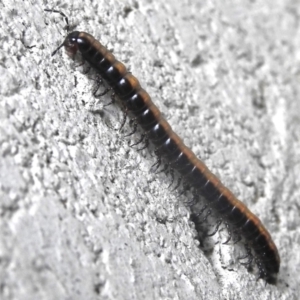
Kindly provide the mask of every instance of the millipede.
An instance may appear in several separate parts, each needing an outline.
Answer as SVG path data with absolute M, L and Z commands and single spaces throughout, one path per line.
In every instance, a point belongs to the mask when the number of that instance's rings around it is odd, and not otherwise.
M 223 221 L 227 226 L 230 240 L 232 232 L 245 242 L 247 254 L 244 258 L 249 258 L 248 266 L 252 264 L 253 258 L 257 266 L 260 277 L 270 284 L 276 284 L 280 265 L 280 257 L 276 246 L 267 230 L 258 217 L 253 214 L 241 201 L 237 199 L 231 191 L 223 185 L 217 177 L 208 169 L 204 163 L 195 156 L 191 149 L 187 147 L 165 119 L 158 108 L 152 101 L 150 96 L 140 84 L 137 78 L 130 73 L 122 62 L 116 59 L 112 53 L 91 35 L 85 32 L 74 31 L 68 34 L 63 42 L 52 54 L 53 57 L 63 46 L 68 54 L 72 59 L 79 52 L 82 57 L 97 74 L 109 87 L 101 95 L 110 90 L 113 103 L 116 98 L 124 109 L 124 119 L 121 127 L 125 124 L 127 115 L 131 116 L 134 129 L 133 134 L 139 124 L 143 132 L 140 142 L 145 142 L 145 147 L 151 142 L 154 147 L 158 158 L 157 164 L 158 166 L 163 158 L 172 172 L 176 171 L 179 177 L 192 189 L 194 194 L 203 197 L 206 202 L 203 210 L 209 207 L 218 217 L 216 232 Z M 69 31 L 68 17 L 60 11 L 46 8 L 45 11 L 60 14 L 65 20 Z

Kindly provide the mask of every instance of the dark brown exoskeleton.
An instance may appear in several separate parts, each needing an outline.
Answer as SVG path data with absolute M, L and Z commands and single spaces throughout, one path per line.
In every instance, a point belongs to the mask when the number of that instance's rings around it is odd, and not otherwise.
M 150 96 L 141 86 L 136 77 L 129 73 L 123 63 L 117 60 L 113 54 L 90 34 L 83 32 L 75 31 L 68 34 L 63 43 L 54 51 L 53 56 L 60 48 L 65 47 L 68 56 L 74 57 L 77 52 L 81 53 L 83 60 L 88 62 L 93 69 L 103 78 L 128 112 L 134 117 L 135 121 L 145 132 L 144 137 L 155 145 L 160 158 L 166 160 L 171 167 L 197 192 L 205 197 L 208 206 L 223 220 L 229 224 L 231 228 L 238 230 L 247 246 L 247 256 L 254 257 L 259 270 L 259 277 L 265 279 L 268 283 L 275 284 L 280 265 L 280 258 L 276 247 L 269 233 L 258 218 L 222 184 L 216 176 L 210 172 L 204 163 L 196 157 L 194 153 L 186 146 L 164 118 L 158 108 L 152 101 Z M 59 13 L 67 19 L 63 13 L 53 10 L 45 10 Z

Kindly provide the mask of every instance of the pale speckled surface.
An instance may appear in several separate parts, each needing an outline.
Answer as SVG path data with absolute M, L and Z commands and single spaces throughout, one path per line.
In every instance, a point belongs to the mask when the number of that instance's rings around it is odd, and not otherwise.
M 100 0 L 61 5 L 39 1 L 5 1 L 1 3 L 0 90 L 0 299 L 297 299 L 299 295 L 299 231 L 300 184 L 299 180 L 300 118 L 299 80 L 300 46 L 300 1 L 227 1 L 221 5 L 216 1 L 162 1 L 106 1 Z M 121 118 L 117 107 L 108 107 L 96 115 L 89 110 L 96 108 L 91 92 L 91 81 L 61 52 L 51 59 L 50 54 L 65 36 L 64 23 L 59 16 L 42 12 L 46 8 L 59 8 L 69 15 L 71 24 L 77 25 L 76 29 L 91 33 L 111 49 L 141 81 L 177 132 L 222 180 L 259 216 L 270 231 L 279 249 L 282 261 L 278 286 L 266 286 L 236 262 L 236 248 L 216 244 L 209 256 L 198 248 L 193 224 L 189 220 L 189 213 L 182 203 L 187 200 L 168 189 L 170 180 L 161 174 L 157 176 L 148 172 L 155 159 L 146 151 L 140 153 L 128 147 L 128 140 L 111 127 L 117 128 Z M 29 49 L 24 46 L 37 46 Z

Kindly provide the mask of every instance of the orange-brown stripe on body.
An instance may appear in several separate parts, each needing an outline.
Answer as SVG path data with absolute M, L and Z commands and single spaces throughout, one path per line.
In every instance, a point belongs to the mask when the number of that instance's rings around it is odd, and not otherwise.
M 78 38 L 78 40 L 84 41 L 84 44 L 87 45 L 86 48 L 91 47 L 89 48 L 93 47 L 95 49 L 95 53 L 96 53 L 100 56 L 104 57 L 112 63 L 114 62 L 115 58 L 115 57 L 110 51 L 91 35 L 85 32 L 80 32 Z M 81 49 L 81 52 L 82 54 L 86 54 L 87 49 Z

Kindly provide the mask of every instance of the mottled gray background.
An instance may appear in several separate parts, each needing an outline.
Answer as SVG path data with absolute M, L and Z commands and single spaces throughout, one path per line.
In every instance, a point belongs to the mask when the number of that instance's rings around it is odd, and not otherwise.
M 300 149 L 300 2 L 295 0 L 185 1 L 107 0 L 81 1 L 0 1 L 0 194 L 0 299 L 299 299 L 300 247 L 300 199 L 299 159 Z M 155 159 L 148 151 L 139 152 L 128 146 L 128 141 L 136 141 L 139 135 L 126 139 L 123 135 L 131 129 L 127 124 L 122 134 L 118 130 L 122 117 L 118 107 L 104 107 L 91 96 L 92 82 L 62 51 L 52 58 L 51 53 L 62 41 L 66 33 L 64 20 L 58 15 L 42 12 L 45 7 L 63 9 L 77 30 L 87 31 L 103 42 L 140 80 L 179 135 L 228 187 L 257 214 L 271 233 L 278 247 L 282 262 L 277 286 L 266 285 L 238 263 L 238 247 L 220 245 L 224 230 L 214 237 L 215 244 L 207 254 L 199 247 L 194 226 L 189 220 L 189 212 L 183 204 L 188 200 L 168 188 L 171 179 L 162 174 L 156 175 L 148 172 Z

